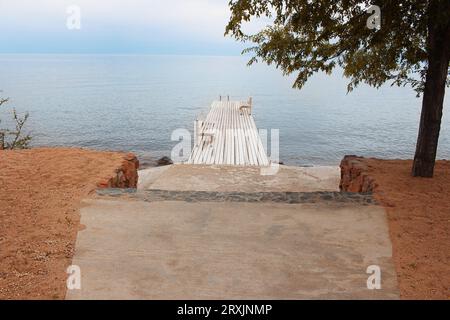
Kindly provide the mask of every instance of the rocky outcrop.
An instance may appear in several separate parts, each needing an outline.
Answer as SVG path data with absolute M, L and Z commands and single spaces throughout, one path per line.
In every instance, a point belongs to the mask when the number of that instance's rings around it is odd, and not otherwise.
M 157 166 L 163 166 L 172 165 L 173 163 L 173 162 L 169 157 L 165 156 L 161 158 L 157 161 Z
M 135 155 L 129 152 L 124 158 L 122 163 L 120 167 L 116 169 L 112 177 L 105 179 L 99 183 L 98 183 L 97 187 L 101 189 L 108 188 L 137 188 L 138 178 L 139 161 Z
M 341 173 L 340 190 L 346 192 L 350 192 L 369 193 L 373 192 L 376 186 L 377 186 L 375 180 L 370 176 L 368 172 L 368 168 L 364 158 L 352 155 L 345 156 L 340 165 Z

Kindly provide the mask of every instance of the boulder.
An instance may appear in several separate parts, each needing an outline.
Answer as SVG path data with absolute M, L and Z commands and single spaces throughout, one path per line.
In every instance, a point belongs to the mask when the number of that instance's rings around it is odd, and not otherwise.
M 374 179 L 369 175 L 368 170 L 367 164 L 365 162 L 365 158 L 352 155 L 345 156 L 340 165 L 341 173 L 340 190 L 345 192 L 364 193 L 372 193 L 377 186 Z
M 121 166 L 116 169 L 113 175 L 109 178 L 105 179 L 97 184 L 97 187 L 101 189 L 108 188 L 137 188 L 138 178 L 139 161 L 135 155 L 129 152 L 123 159 Z
M 173 163 L 173 162 L 169 157 L 165 156 L 161 158 L 157 161 L 157 166 L 163 166 L 172 165 Z

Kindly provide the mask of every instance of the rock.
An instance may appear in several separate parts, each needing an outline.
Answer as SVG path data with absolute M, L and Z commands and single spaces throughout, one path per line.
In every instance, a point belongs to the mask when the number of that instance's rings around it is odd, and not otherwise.
M 368 173 L 368 168 L 365 162 L 363 157 L 359 157 L 354 155 L 346 155 L 340 164 L 341 172 L 340 190 L 345 192 L 368 193 L 373 192 L 377 185 L 375 181 Z
M 97 187 L 101 189 L 110 188 L 137 188 L 138 178 L 139 161 L 135 155 L 129 152 L 124 158 L 122 163 L 120 167 L 116 169 L 113 176 L 108 179 L 103 180 L 97 184 Z
M 163 157 L 157 161 L 157 166 L 163 166 L 172 165 L 173 163 L 173 162 L 169 157 L 165 156 Z
M 132 161 L 137 160 L 136 156 L 133 153 L 129 153 L 125 155 L 124 159 L 128 161 Z

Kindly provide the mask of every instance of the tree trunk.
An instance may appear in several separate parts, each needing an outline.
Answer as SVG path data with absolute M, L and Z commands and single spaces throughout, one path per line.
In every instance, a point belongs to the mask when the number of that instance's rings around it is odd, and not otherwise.
M 450 25 L 449 21 L 441 22 L 443 21 L 429 21 L 428 30 L 427 48 L 428 58 L 428 66 L 423 97 L 420 125 L 412 173 L 413 177 L 433 177 L 442 116 L 444 97 L 450 59 Z M 449 0 L 445 0 L 445 2 L 435 1 L 435 8 L 430 9 L 444 10 L 448 5 Z M 448 4 L 441 5 L 436 4 L 446 2 Z

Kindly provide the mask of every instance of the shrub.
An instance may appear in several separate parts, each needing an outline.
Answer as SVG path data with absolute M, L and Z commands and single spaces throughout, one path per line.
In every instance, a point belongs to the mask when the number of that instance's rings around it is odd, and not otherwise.
M 25 124 L 29 117 L 29 115 L 27 112 L 22 118 L 18 115 L 15 108 L 13 108 L 12 113 L 15 124 L 15 129 L 12 130 L 7 128 L 5 129 L 0 127 L 0 150 L 7 149 L 23 149 L 28 148 L 29 144 L 31 140 L 31 136 L 27 134 L 25 136 L 23 133 L 23 129 Z M 0 107 L 5 104 L 10 100 L 1 98 L 0 99 Z M 0 123 L 1 125 L 1 118 Z

